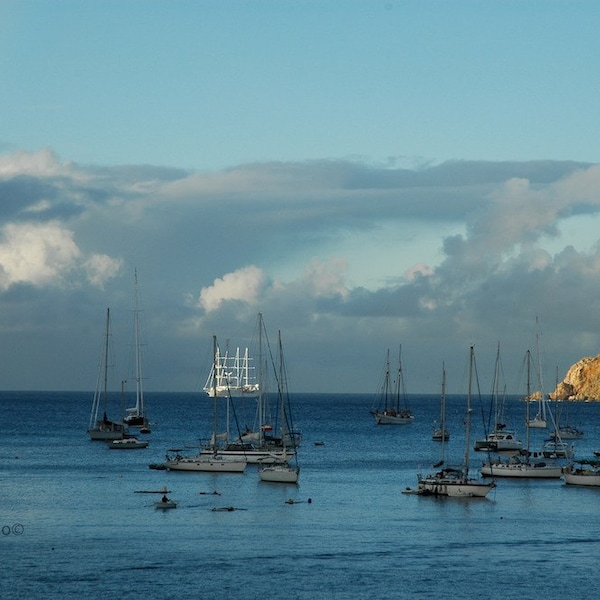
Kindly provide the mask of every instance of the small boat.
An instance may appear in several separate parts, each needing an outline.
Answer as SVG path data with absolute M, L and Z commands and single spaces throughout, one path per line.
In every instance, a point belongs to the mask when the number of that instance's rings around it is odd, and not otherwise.
M 551 458 L 555 459 L 560 458 L 572 458 L 574 454 L 575 450 L 574 446 L 562 441 L 561 437 L 557 437 L 545 440 L 542 449 L 542 455 L 546 458 Z
M 517 439 L 514 432 L 506 430 L 502 430 L 501 428 L 496 428 L 483 439 L 474 441 L 474 449 L 477 451 L 500 452 L 517 452 L 522 449 L 522 445 L 521 441 Z
M 584 434 L 583 431 L 575 427 L 569 425 L 565 425 L 567 426 L 559 427 L 557 431 L 551 433 L 549 437 L 553 440 L 559 438 L 562 440 L 574 440 L 583 438 Z
M 405 389 L 402 369 L 401 354 L 401 348 L 400 351 L 397 378 L 395 385 L 392 381 L 390 371 L 389 348 L 386 357 L 385 368 L 382 387 L 377 399 L 377 406 L 371 412 L 375 419 L 376 425 L 394 425 L 409 424 L 413 422 L 414 418 L 413 412 L 408 406 Z
M 540 456 L 532 458 L 524 449 L 520 454 L 512 456 L 506 461 L 497 460 L 497 461 L 484 462 L 481 468 L 481 474 L 485 477 L 504 477 L 537 479 L 559 479 L 562 473 L 562 467 L 556 464 L 547 462 Z
M 164 494 L 160 501 L 155 502 L 154 505 L 156 509 L 173 509 L 177 507 L 177 503 L 171 500 L 165 495 Z
M 108 441 L 107 446 L 111 449 L 129 450 L 130 449 L 143 449 L 148 447 L 149 443 L 148 441 L 140 440 L 134 436 L 130 436 L 121 439 Z
M 166 469 L 176 471 L 209 472 L 236 473 L 243 473 L 248 462 L 237 457 L 223 456 L 218 453 L 211 455 L 200 455 L 187 457 L 179 455 L 168 456 L 165 465 Z
M 484 482 L 469 476 L 470 428 L 472 384 L 474 361 L 474 349 L 471 345 L 469 359 L 470 359 L 469 378 L 465 424 L 465 452 L 463 465 L 459 468 L 446 467 L 434 473 L 424 476 L 418 475 L 418 483 L 417 494 L 428 495 L 467 498 L 485 498 L 496 485 L 494 481 Z M 442 459 L 437 466 L 443 466 L 444 456 L 442 450 Z
M 569 485 L 600 487 L 600 461 L 592 460 L 580 460 L 572 463 L 564 467 L 562 476 L 565 483 Z

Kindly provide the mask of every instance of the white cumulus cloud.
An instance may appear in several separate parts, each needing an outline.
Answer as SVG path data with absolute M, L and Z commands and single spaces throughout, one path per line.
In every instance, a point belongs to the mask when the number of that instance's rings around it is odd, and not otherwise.
M 239 300 L 251 303 L 255 303 L 265 280 L 265 276 L 261 269 L 253 265 L 250 265 L 239 269 L 225 275 L 221 278 L 215 279 L 212 286 L 202 288 L 200 295 L 200 300 L 199 304 L 208 312 L 218 309 L 223 302 L 229 300 Z

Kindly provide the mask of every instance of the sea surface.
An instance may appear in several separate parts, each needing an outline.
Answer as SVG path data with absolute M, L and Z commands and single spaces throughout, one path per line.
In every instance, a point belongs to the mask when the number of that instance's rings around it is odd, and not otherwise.
M 370 412 L 372 395 L 292 395 L 295 420 L 304 437 L 299 453 L 301 472 L 299 486 L 260 482 L 254 465 L 243 474 L 184 473 L 150 469 L 149 463 L 162 463 L 167 449 L 198 446 L 198 436 L 208 437 L 212 421 L 209 400 L 200 393 L 153 393 L 145 395 L 152 429 L 147 450 L 110 451 L 103 442 L 91 442 L 86 434 L 92 393 L 1 392 L 0 397 L 0 545 L 2 598 L 244 599 L 265 598 L 305 599 L 466 598 L 560 599 L 593 597 L 597 594 L 600 547 L 600 489 L 570 487 L 559 480 L 500 480 L 487 499 L 448 499 L 402 494 L 407 487 L 416 487 L 417 472 L 427 472 L 440 455 L 440 443 L 431 441 L 432 426 L 439 414 L 439 396 L 411 396 L 415 422 L 404 426 L 376 426 Z M 585 437 L 576 443 L 578 457 L 590 456 L 600 445 L 600 403 L 577 404 L 570 408 L 570 422 L 585 430 Z M 449 462 L 460 463 L 464 454 L 465 396 L 449 396 L 447 416 L 451 439 L 447 447 Z M 508 398 L 508 421 L 524 440 L 522 401 Z M 154 509 L 157 494 L 145 493 L 167 487 L 179 507 L 168 511 Z M 482 414 L 489 412 L 485 401 L 473 411 L 473 438 L 483 436 Z M 471 452 L 473 471 L 487 455 Z M 247 419 L 240 406 L 238 420 Z

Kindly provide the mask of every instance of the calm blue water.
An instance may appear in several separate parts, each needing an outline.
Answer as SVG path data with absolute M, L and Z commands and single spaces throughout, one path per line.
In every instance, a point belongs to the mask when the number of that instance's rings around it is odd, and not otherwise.
M 431 427 L 439 412 L 438 397 L 418 396 L 411 401 L 417 420 L 409 426 L 376 427 L 369 412 L 371 395 L 293 395 L 296 423 L 305 435 L 300 454 L 301 478 L 299 487 L 261 483 L 253 466 L 242 475 L 167 472 L 148 469 L 148 463 L 162 462 L 166 449 L 196 442 L 196 438 L 209 432 L 211 419 L 207 400 L 195 394 L 148 394 L 147 402 L 153 429 L 147 450 L 112 451 L 99 442 L 89 442 L 86 431 L 92 394 L 62 393 L 0 393 L 0 438 L 2 598 L 262 598 L 270 596 L 292 598 L 543 598 L 588 598 L 597 587 L 597 557 L 600 552 L 600 490 L 571 488 L 558 481 L 501 481 L 486 500 L 438 499 L 401 494 L 403 488 L 416 486 L 416 475 L 438 459 L 440 445 L 430 440 Z M 571 410 L 571 422 L 585 429 L 585 439 L 578 442 L 578 456 L 590 456 L 600 445 L 600 404 L 575 404 Z M 462 435 L 463 399 L 451 397 L 448 402 L 448 425 L 451 431 L 450 456 L 459 462 L 465 449 Z M 153 508 L 154 495 L 134 492 L 167 486 L 180 507 L 163 513 Z M 523 405 L 514 399 L 509 405 L 510 423 L 520 431 Z M 477 408 L 473 434 L 483 434 Z M 215 512 L 210 509 L 231 506 L 241 509 L 230 512 Z M 474 468 L 486 455 L 472 452 Z

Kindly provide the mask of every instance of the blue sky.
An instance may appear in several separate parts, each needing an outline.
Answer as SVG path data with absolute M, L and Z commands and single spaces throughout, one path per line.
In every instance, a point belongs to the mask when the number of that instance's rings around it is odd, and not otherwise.
M 88 389 L 93 384 L 104 309 L 111 305 L 117 332 L 126 339 L 131 316 L 133 269 L 138 268 L 148 334 L 148 389 L 192 391 L 203 376 L 200 364 L 213 333 L 242 342 L 259 309 L 272 330 L 282 329 L 296 391 L 373 391 L 386 350 L 402 344 L 410 391 L 436 391 L 443 359 L 461 374 L 469 343 L 475 343 L 491 376 L 497 340 L 502 342 L 511 375 L 531 340 L 536 314 L 541 319 L 548 370 L 565 370 L 580 357 L 600 353 L 598 310 L 600 177 L 598 148 L 600 79 L 595 63 L 599 50 L 600 5 L 592 2 L 321 2 L 4 1 L 0 6 L 0 297 L 5 389 Z

